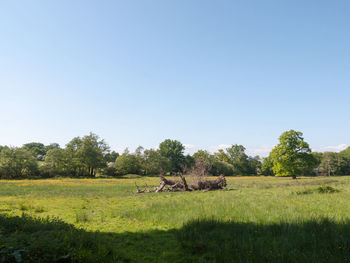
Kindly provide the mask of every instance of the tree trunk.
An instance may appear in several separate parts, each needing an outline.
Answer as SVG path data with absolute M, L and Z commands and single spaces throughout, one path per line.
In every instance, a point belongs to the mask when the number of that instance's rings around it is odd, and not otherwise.
M 147 190 L 145 187 L 145 190 L 140 190 L 137 185 L 137 191 L 136 193 L 138 193 L 157 192 L 155 193 L 166 191 L 170 192 L 183 191 L 190 191 L 201 190 L 208 191 L 221 189 L 227 185 L 225 177 L 222 175 L 218 177 L 218 178 L 214 180 L 210 180 L 200 181 L 196 184 L 194 185 L 188 185 L 186 179 L 181 175 L 180 174 L 181 181 L 177 180 L 176 181 L 167 179 L 163 176 L 161 175 L 160 177 L 161 181 L 160 185 L 153 190 Z

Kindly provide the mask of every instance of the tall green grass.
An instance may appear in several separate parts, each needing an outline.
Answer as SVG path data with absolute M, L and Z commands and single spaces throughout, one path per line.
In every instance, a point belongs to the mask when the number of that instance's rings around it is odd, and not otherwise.
M 259 177 L 240 177 L 228 178 L 228 187 L 222 191 L 204 192 L 134 194 L 136 181 L 139 186 L 146 184 L 153 187 L 159 183 L 157 178 L 148 178 L 103 179 L 76 179 L 0 181 L 0 262 L 16 261 L 19 256 L 26 262 L 207 262 L 342 262 L 346 256 L 350 256 L 349 238 L 350 177 L 314 178 L 303 178 L 296 180 L 285 178 Z M 55 247 L 50 255 L 51 246 Z

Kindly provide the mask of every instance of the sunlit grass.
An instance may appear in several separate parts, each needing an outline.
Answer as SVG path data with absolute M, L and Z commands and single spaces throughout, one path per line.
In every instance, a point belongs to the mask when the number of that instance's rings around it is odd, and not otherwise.
M 97 231 L 111 233 L 143 233 L 151 231 L 166 231 L 180 229 L 187 223 L 200 220 L 213 220 L 221 222 L 250 223 L 263 226 L 275 224 L 294 224 L 327 218 L 333 222 L 342 222 L 350 219 L 350 182 L 349 177 L 307 177 L 294 180 L 290 178 L 258 177 L 233 177 L 227 178 L 228 186 L 223 191 L 201 192 L 188 192 L 135 194 L 135 181 L 140 188 L 146 185 L 153 188 L 159 184 L 159 179 L 155 177 L 126 177 L 121 179 L 64 179 L 0 181 L 0 213 L 12 216 L 20 216 L 24 214 L 34 217 L 56 217 L 79 228 L 89 231 Z M 167 234 L 167 242 L 176 243 L 176 239 L 174 235 Z M 136 259 L 141 256 L 136 249 L 131 256 Z M 127 248 L 132 250 L 132 241 Z
M 310 214 L 341 219 L 348 216 L 347 210 L 350 206 L 348 202 L 349 182 L 348 177 L 324 178 L 305 178 L 294 180 L 287 178 L 257 177 L 233 177 L 227 179 L 228 183 L 227 189 L 223 191 L 203 192 L 134 194 L 135 190 L 135 182 L 141 187 L 147 184 L 149 188 L 159 184 L 159 178 L 146 177 L 135 179 L 65 179 L 4 181 L 0 181 L 0 210 L 16 216 L 24 211 L 30 214 L 40 212 L 40 216 L 57 216 L 70 223 L 77 223 L 76 214 L 83 209 L 91 214 L 91 221 L 83 226 L 88 229 L 104 231 L 138 231 L 144 227 L 161 229 L 179 227 L 189 220 L 201 218 L 216 218 L 220 220 L 234 220 L 243 222 L 270 221 L 282 221 L 286 218 L 290 221 L 294 219 L 308 218 Z M 333 195 L 321 195 L 316 191 L 309 195 L 297 196 L 292 193 L 326 185 L 332 185 L 342 191 Z M 100 224 L 103 217 L 104 224 Z

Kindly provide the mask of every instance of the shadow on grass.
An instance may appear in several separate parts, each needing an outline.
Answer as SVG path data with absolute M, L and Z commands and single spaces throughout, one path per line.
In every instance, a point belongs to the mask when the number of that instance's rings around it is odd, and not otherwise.
M 306 222 L 298 224 L 283 224 L 261 225 L 250 223 L 219 222 L 215 220 L 190 222 L 181 228 L 167 231 L 152 231 L 140 233 L 110 233 L 88 232 L 54 218 L 40 219 L 26 216 L 18 217 L 12 217 L 0 215 L 0 262 L 348 262 L 350 258 L 350 222 L 336 223 L 325 219 Z

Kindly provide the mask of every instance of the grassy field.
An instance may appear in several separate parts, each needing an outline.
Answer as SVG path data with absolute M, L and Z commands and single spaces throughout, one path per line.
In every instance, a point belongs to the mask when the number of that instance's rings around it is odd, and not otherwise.
M 0 262 L 346 262 L 350 260 L 350 177 L 312 177 L 295 180 L 288 178 L 258 177 L 236 177 L 228 178 L 228 187 L 222 191 L 201 192 L 132 194 L 135 190 L 135 182 L 139 185 L 157 186 L 159 182 L 159 178 L 130 176 L 117 179 L 63 179 L 0 181 Z

